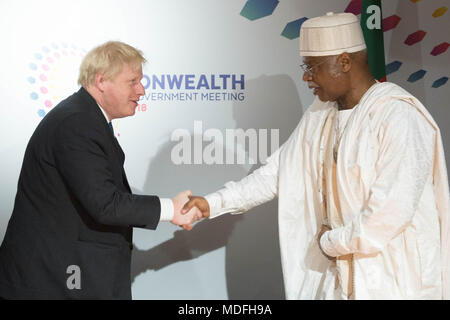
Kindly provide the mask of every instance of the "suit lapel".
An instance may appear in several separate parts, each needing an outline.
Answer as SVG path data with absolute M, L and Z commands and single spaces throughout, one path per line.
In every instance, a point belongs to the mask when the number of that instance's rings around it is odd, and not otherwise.
M 119 158 L 121 164 L 123 167 L 125 159 L 125 155 L 117 139 L 111 134 L 110 136 L 112 136 L 112 142 L 115 147 L 115 150 Z
M 103 129 L 106 133 L 110 142 L 114 147 L 113 147 L 116 158 L 119 162 L 120 167 L 122 172 L 122 176 L 123 184 L 131 194 L 131 189 L 127 180 L 127 178 L 123 167 L 125 159 L 125 155 L 117 140 L 112 133 L 106 120 L 103 114 L 94 98 L 82 87 L 81 87 L 77 94 L 81 94 L 86 102 L 86 106 L 89 110 L 89 111 L 93 113 L 93 116 L 97 118 L 103 127 Z
M 119 154 L 122 166 L 122 176 L 124 185 L 125 185 L 130 193 L 131 193 L 131 189 L 128 182 L 125 172 L 123 167 L 125 159 L 125 155 L 117 139 L 114 136 L 114 142 L 116 146 L 117 150 Z

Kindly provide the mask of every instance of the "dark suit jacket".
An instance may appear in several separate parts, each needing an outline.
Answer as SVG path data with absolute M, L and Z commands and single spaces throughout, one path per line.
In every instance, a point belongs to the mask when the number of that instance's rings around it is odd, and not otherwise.
M 160 218 L 160 202 L 158 197 L 132 194 L 123 169 L 124 154 L 96 102 L 85 89 L 81 87 L 79 91 L 60 103 L 41 121 L 30 140 L 25 153 L 13 211 L 0 252 L 0 296 L 9 299 L 131 299 L 130 267 L 132 242 L 132 227 L 144 227 L 155 230 Z M 67 282 L 75 283 L 70 266 L 79 266 L 81 289 L 69 289 Z

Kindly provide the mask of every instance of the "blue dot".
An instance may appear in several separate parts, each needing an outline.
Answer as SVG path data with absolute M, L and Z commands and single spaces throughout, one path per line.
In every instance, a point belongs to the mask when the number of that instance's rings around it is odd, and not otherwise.
M 43 47 L 42 50 L 46 53 L 47 53 L 51 50 L 47 47 Z
M 33 100 L 37 100 L 39 96 L 38 95 L 36 92 L 32 92 L 30 95 L 30 98 Z
M 40 60 L 44 57 L 39 53 L 37 53 L 34 55 L 36 59 Z
M 73 44 L 72 47 L 72 49 L 75 49 L 76 51 L 77 47 L 77 46 Z
M 30 63 L 29 66 L 31 70 L 37 70 L 37 65 L 33 63 Z
M 64 48 L 67 48 L 68 47 L 66 43 L 64 43 L 62 44 Z
M 38 111 L 38 115 L 41 117 L 45 117 L 46 113 L 43 109 L 39 109 Z
M 449 79 L 448 77 L 443 77 L 439 79 L 434 82 L 432 86 L 434 88 L 438 88 L 444 85 Z
M 34 84 L 36 81 L 34 77 L 30 76 L 31 77 L 27 77 L 29 78 L 27 79 L 30 84 Z
M 53 43 L 52 46 L 54 49 L 58 49 L 59 47 L 57 44 Z

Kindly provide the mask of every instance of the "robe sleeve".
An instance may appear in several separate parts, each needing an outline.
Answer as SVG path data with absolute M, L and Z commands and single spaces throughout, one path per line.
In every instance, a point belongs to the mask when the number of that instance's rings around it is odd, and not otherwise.
M 279 158 L 281 147 L 268 158 L 266 164 L 241 180 L 237 182 L 231 181 L 226 183 L 224 188 L 206 196 L 205 197 L 209 204 L 210 208 L 210 218 L 214 218 L 225 213 L 240 214 L 254 207 L 269 201 L 278 195 Z
M 432 174 L 435 137 L 435 131 L 420 113 L 408 103 L 399 100 L 391 103 L 390 110 L 394 110 L 386 119 L 385 125 L 381 127 L 383 132 L 379 137 L 380 146 L 378 159 L 375 167 L 377 174 L 376 179 L 370 190 L 368 201 L 361 212 L 355 216 L 351 222 L 343 226 L 324 233 L 320 240 L 320 245 L 326 254 L 333 257 L 356 253 L 369 254 L 379 252 L 394 238 L 402 232 L 412 220 L 416 211 L 426 183 Z

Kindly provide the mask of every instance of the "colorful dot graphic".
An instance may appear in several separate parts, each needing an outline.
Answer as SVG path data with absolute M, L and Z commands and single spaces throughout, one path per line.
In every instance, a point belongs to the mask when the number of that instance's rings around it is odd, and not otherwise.
M 294 39 L 299 37 L 301 25 L 309 18 L 303 17 L 303 18 L 290 22 L 287 24 L 282 32 L 282 35 L 287 38 L 290 39 Z
M 390 30 L 396 28 L 401 19 L 398 15 L 393 15 L 389 17 L 383 19 L 382 24 L 383 28 L 383 32 L 389 31 Z
M 410 75 L 407 80 L 409 82 L 415 82 L 421 79 L 425 76 L 426 72 L 426 71 L 422 69 L 420 70 L 415 72 Z
M 411 46 L 423 40 L 423 39 L 427 33 L 428 32 L 426 32 L 422 30 L 419 30 L 415 32 L 410 34 L 407 38 L 404 43 L 410 46 Z
M 252 21 L 272 15 L 282 2 L 275 0 L 248 0 L 241 11 L 240 15 Z M 287 23 L 281 33 L 281 36 L 291 40 L 299 38 L 299 33 L 302 23 L 308 19 L 307 17 L 299 17 Z M 422 41 L 427 35 L 428 39 L 434 35 L 428 35 L 426 30 L 410 30 L 410 32 L 403 41 L 403 45 L 411 47 L 414 46 L 424 45 Z M 382 24 L 383 32 L 395 32 L 395 30 L 402 20 L 401 11 L 396 13 L 383 19 Z M 344 12 L 349 12 L 359 16 L 362 11 L 362 0 L 350 0 L 345 8 Z M 431 56 L 439 56 L 445 54 L 449 46 L 448 42 L 435 43 L 433 48 L 429 48 Z M 443 16 L 448 16 L 448 8 L 445 6 L 441 6 L 430 12 L 430 18 L 432 15 L 432 23 L 439 20 Z M 421 79 L 432 76 L 425 70 L 421 69 L 409 75 L 407 81 L 411 83 L 417 82 Z M 386 76 L 399 70 L 403 62 L 396 60 L 386 65 Z M 432 87 L 437 88 L 444 86 L 448 81 L 448 77 L 444 76 L 434 81 Z M 409 0 L 413 5 L 420 2 L 420 0 Z M 407 24 L 408 17 L 404 15 L 403 18 Z
M 448 42 L 444 42 L 434 47 L 433 49 L 430 53 L 431 55 L 436 56 L 441 54 L 445 52 L 450 45 Z
M 402 64 L 403 63 L 399 61 L 395 61 L 386 65 L 386 75 L 388 75 L 399 70 Z
M 39 50 L 32 53 L 31 60 L 28 65 L 29 75 L 26 79 L 31 88 L 29 95 L 31 101 L 37 105 L 37 116 L 44 117 L 58 102 L 59 97 L 55 90 L 58 86 L 58 77 L 55 78 L 55 72 L 61 71 L 61 64 L 74 62 L 66 59 L 81 58 L 86 54 L 86 50 L 80 48 L 74 44 L 69 44 L 65 42 L 61 43 L 54 42 L 49 45 L 43 45 Z
M 434 82 L 432 86 L 434 88 L 438 88 L 446 84 L 449 78 L 447 77 L 443 77 L 439 79 Z
M 414 46 L 423 45 L 422 40 L 426 37 L 432 37 L 433 35 L 428 35 L 426 30 L 411 30 L 404 40 L 403 45 L 408 46 Z M 382 24 L 383 32 L 394 31 L 402 20 L 401 12 L 387 17 L 382 20 Z M 350 12 L 356 15 L 360 15 L 362 10 L 362 0 L 350 0 L 344 12 Z M 410 74 L 406 80 L 411 83 L 419 82 L 423 78 L 432 76 L 425 70 L 421 69 Z M 429 49 L 432 56 L 438 56 L 444 54 L 449 46 L 448 42 L 434 44 L 434 47 Z M 403 62 L 396 60 L 386 65 L 386 76 L 399 70 L 403 63 Z M 442 6 L 435 9 L 431 14 L 433 18 L 438 19 L 446 14 L 449 8 Z M 444 86 L 448 82 L 448 77 L 441 77 L 433 82 L 432 87 L 437 88 Z M 409 0 L 414 4 L 419 2 L 421 0 Z M 404 17 L 405 21 L 407 21 L 408 17 Z M 430 21 L 431 24 L 434 21 Z
M 447 7 L 443 6 L 444 7 L 441 7 L 435 10 L 433 14 L 431 15 L 435 18 L 437 18 L 445 14 L 447 11 L 448 10 Z
M 248 0 L 245 4 L 240 14 L 244 17 L 250 20 L 255 20 L 271 15 L 274 11 L 279 3 L 279 0 Z

